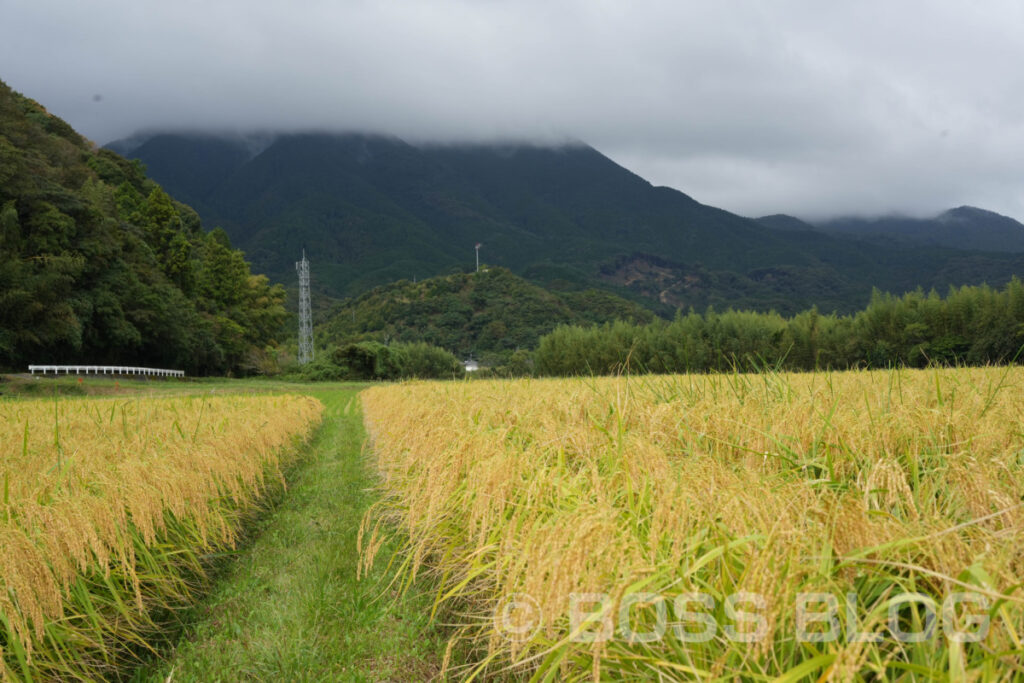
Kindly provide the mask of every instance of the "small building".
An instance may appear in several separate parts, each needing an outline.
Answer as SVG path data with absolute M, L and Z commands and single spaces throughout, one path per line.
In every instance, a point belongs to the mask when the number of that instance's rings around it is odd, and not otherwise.
M 479 363 L 475 360 L 464 360 L 462 364 L 466 372 L 474 372 L 479 370 Z

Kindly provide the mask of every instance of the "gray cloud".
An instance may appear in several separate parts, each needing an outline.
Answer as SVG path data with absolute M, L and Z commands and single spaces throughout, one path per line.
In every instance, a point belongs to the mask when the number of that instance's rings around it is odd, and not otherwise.
M 647 0 L 451 0 L 423 1 L 143 0 L 0 0 L 0 76 L 100 143 L 146 128 L 288 129 L 315 128 L 380 131 L 415 140 L 582 139 L 653 182 L 679 188 L 699 200 L 747 215 L 783 212 L 812 217 L 851 212 L 928 214 L 967 202 L 1024 219 L 1024 6 L 1018 0 L 825 3 L 805 0 L 690 2 Z

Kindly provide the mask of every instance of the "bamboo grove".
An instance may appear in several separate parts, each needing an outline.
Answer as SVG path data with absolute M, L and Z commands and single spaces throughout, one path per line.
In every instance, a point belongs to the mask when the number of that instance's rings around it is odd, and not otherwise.
M 536 374 L 556 376 L 616 373 L 620 371 L 670 373 L 772 368 L 794 370 L 905 367 L 936 365 L 980 365 L 1006 363 L 1016 359 L 1024 343 L 1024 283 L 1014 278 L 1000 290 L 985 286 L 952 288 L 944 299 L 936 292 L 915 291 L 898 297 L 876 291 L 867 307 L 853 315 L 820 314 L 815 308 L 789 318 L 773 313 L 733 311 L 679 314 L 674 320 L 641 324 L 618 322 L 593 327 L 563 326 L 541 338 L 534 355 Z

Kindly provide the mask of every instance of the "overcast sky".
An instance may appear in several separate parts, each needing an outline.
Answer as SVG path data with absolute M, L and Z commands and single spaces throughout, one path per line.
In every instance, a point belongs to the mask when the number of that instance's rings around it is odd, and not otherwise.
M 965 203 L 1024 219 L 1024 3 L 1020 0 L 882 0 L 709 0 L 705 2 L 628 0 L 290 0 L 0 0 L 0 80 L 34 98 L 99 144 L 152 127 L 369 130 L 423 140 L 581 139 L 652 182 L 677 188 L 700 200 L 747 216 L 782 212 L 813 218 L 850 212 L 928 214 Z

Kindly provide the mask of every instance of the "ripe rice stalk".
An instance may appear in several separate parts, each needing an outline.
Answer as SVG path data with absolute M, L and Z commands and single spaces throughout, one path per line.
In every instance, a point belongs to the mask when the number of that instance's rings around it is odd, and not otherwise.
M 0 442 L 3 446 L 2 512 L 0 524 L 0 680 L 39 679 L 85 680 L 113 677 L 126 661 L 152 650 L 148 638 L 158 630 L 157 618 L 190 603 L 204 583 L 208 554 L 233 547 L 245 517 L 269 486 L 283 485 L 282 466 L 319 418 L 323 407 L 312 398 L 292 396 L 229 396 L 215 397 L 56 400 L 0 402 Z
M 450 650 L 467 654 L 451 674 L 461 677 L 518 676 L 540 680 L 777 678 L 788 680 L 910 679 L 924 677 L 998 679 L 1024 674 L 1024 402 L 1024 370 L 1017 368 L 952 369 L 699 375 L 402 384 L 372 388 L 361 394 L 383 498 L 364 520 L 363 562 L 373 563 L 389 524 L 399 526 L 409 539 L 394 561 L 405 584 L 427 571 L 440 581 L 435 610 L 457 626 Z M 982 642 L 961 642 L 942 630 L 921 630 L 946 616 L 954 626 L 973 615 L 990 623 Z M 947 598 L 963 591 L 983 601 L 944 612 Z M 800 605 L 837 618 L 808 624 Z M 922 642 L 906 642 L 901 633 L 931 635 Z

